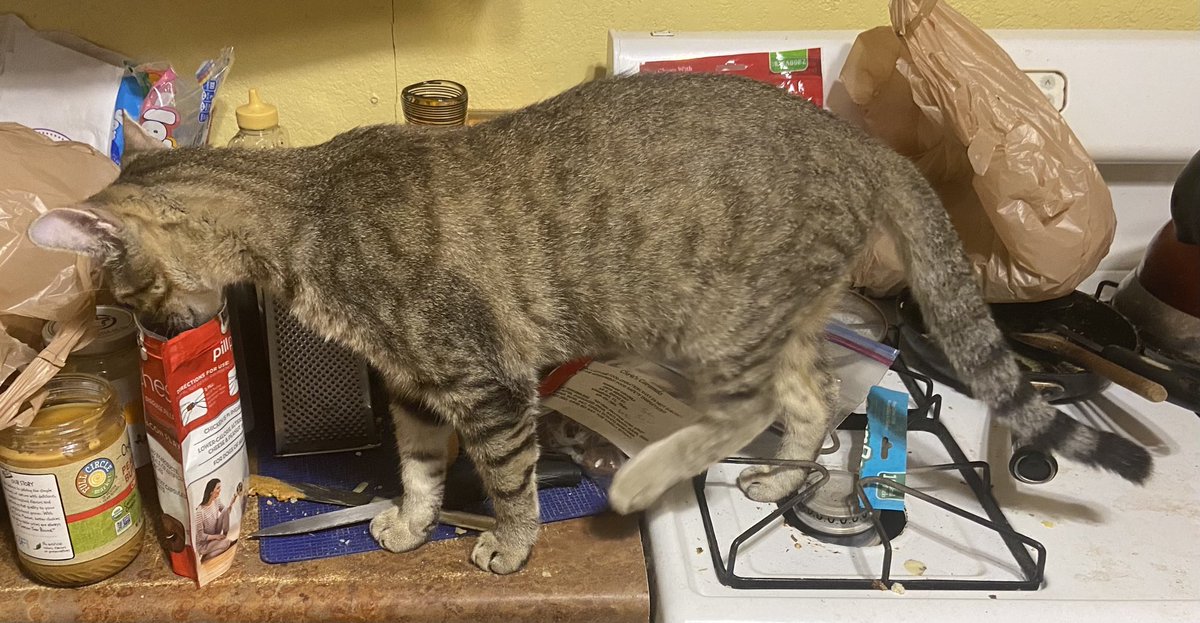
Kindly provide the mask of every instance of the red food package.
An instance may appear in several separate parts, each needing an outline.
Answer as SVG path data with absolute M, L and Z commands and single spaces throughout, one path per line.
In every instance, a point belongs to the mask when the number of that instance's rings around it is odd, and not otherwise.
M 823 106 L 823 81 L 820 48 L 799 50 L 723 55 L 689 59 L 645 62 L 640 65 L 639 72 L 667 72 L 672 71 L 706 73 L 730 73 L 744 76 L 778 86 L 791 94 L 808 99 L 818 106 Z
M 227 312 L 223 310 L 206 323 L 168 339 L 138 324 L 142 359 L 142 388 L 148 438 L 162 513 L 159 529 L 170 565 L 176 574 L 194 579 L 201 587 L 228 570 L 233 562 L 245 507 L 249 473 L 241 405 Z

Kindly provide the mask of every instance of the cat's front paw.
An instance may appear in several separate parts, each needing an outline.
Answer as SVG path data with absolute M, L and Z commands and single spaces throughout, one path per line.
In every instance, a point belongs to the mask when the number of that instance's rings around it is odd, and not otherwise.
M 532 548 L 532 542 L 526 543 L 524 539 L 502 539 L 493 531 L 482 532 L 478 538 L 471 555 L 472 562 L 481 569 L 500 575 L 510 574 L 519 570 L 524 566 L 530 555 Z
M 370 523 L 369 528 L 370 534 L 384 549 L 394 552 L 406 552 L 417 548 L 424 544 L 433 528 L 433 523 L 422 521 L 417 521 L 403 514 L 399 505 L 394 505 L 375 516 Z
M 757 465 L 743 469 L 738 478 L 738 485 L 748 498 L 759 502 L 770 503 L 777 502 L 787 497 L 798 490 L 805 480 L 806 471 L 798 468 L 785 468 Z

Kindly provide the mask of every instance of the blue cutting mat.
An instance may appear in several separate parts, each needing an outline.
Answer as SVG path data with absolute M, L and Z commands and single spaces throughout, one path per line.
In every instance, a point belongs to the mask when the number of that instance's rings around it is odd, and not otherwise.
M 363 482 L 368 482 L 367 492 L 394 491 L 399 489 L 394 452 L 383 448 L 368 451 L 291 457 L 277 457 L 265 446 L 259 455 L 257 473 L 287 481 L 302 482 L 351 489 Z M 367 522 L 311 534 L 260 538 L 260 557 L 266 563 L 283 563 L 333 557 L 382 549 L 369 534 Z M 577 487 L 547 489 L 539 492 L 542 523 L 547 523 L 599 514 L 608 507 L 606 491 L 594 481 L 585 477 Z M 260 527 L 268 527 L 290 520 L 340 509 L 345 507 L 304 501 L 282 502 L 268 498 L 258 498 Z M 431 536 L 432 541 L 459 537 L 453 527 L 439 525 Z M 461 509 L 491 514 L 487 504 L 475 509 Z

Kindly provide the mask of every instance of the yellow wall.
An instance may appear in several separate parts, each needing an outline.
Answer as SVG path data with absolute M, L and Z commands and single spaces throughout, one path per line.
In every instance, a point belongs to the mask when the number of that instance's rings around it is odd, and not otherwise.
M 237 59 L 222 95 L 214 142 L 223 143 L 235 130 L 231 108 L 243 100 L 247 86 L 258 86 L 264 96 L 278 105 L 296 144 L 311 144 L 352 126 L 397 120 L 399 88 L 428 78 L 449 78 L 467 84 L 475 108 L 511 108 L 545 97 L 596 75 L 606 64 L 607 29 L 742 30 L 859 29 L 887 23 L 887 0 L 662 0 L 656 1 L 484 0 L 113 0 L 86 2 L 75 0 L 4 0 L 0 12 L 14 11 L 36 28 L 67 30 L 141 60 L 170 59 L 181 72 L 191 72 L 200 60 L 227 44 L 235 47 Z M 1200 2 L 1193 0 L 955 0 L 954 5 L 984 28 L 1074 28 L 1197 29 L 1200 25 Z

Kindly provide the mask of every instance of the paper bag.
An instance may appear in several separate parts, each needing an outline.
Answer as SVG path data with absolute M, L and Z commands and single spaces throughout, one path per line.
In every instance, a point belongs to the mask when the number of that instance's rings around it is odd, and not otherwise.
M 865 31 L 856 39 L 839 78 L 850 101 L 830 104 L 832 110 L 863 125 L 866 130 L 914 161 L 939 194 L 963 242 L 989 302 L 1037 301 L 1068 294 L 1093 272 L 1108 251 L 1116 228 L 1111 196 L 1093 161 L 1055 108 L 994 40 L 949 6 L 937 0 L 891 0 L 892 26 Z M 879 297 L 896 293 L 905 284 L 904 270 L 894 241 L 885 232 L 876 232 L 854 274 L 854 284 Z
M 84 144 L 54 141 L 20 125 L 0 122 L 0 331 L 0 383 L 6 382 L 16 369 L 25 368 L 0 394 L 0 428 L 29 419 L 34 411 L 18 412 L 21 406 L 38 394 L 44 384 L 61 369 L 67 356 L 93 326 L 94 310 L 90 260 L 70 254 L 43 250 L 30 243 L 25 232 L 36 217 L 50 208 L 72 205 L 101 190 L 117 177 L 118 169 L 109 159 Z M 49 320 L 61 321 L 62 329 L 43 351 L 34 352 L 42 323 Z

